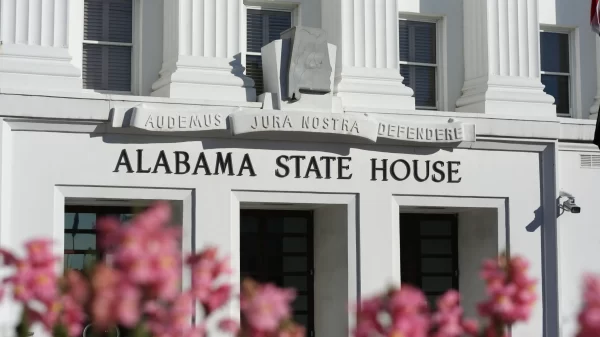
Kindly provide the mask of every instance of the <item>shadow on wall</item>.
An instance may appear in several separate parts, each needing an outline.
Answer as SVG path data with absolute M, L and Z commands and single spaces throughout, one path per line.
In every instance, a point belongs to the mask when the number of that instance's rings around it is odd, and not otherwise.
M 254 87 L 255 85 L 254 81 L 249 77 L 244 74 L 245 70 L 242 63 L 242 57 L 240 52 L 234 56 L 234 60 L 230 63 L 231 69 L 231 73 L 242 80 L 243 82 L 246 94 L 246 101 L 253 102 L 257 101 L 256 91 Z M 226 99 L 224 98 L 218 98 L 221 99 Z

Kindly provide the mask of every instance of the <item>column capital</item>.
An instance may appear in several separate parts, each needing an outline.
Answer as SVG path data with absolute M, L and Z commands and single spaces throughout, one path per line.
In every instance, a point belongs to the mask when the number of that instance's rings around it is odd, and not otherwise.
M 403 78 L 400 74 L 399 67 L 398 8 L 396 1 L 382 0 L 322 0 L 322 12 L 328 15 L 323 16 L 322 25 L 323 29 L 327 30 L 331 43 L 336 45 L 338 49 L 334 93 L 341 98 L 344 107 L 375 107 L 395 109 L 415 109 L 415 102 L 413 90 L 403 84 Z
M 541 82 L 540 65 L 538 0 L 463 0 L 464 18 L 464 41 L 470 41 L 465 46 L 465 79 L 462 95 L 457 102 L 457 111 L 489 113 L 511 115 L 556 116 L 556 110 L 553 97 L 545 93 Z
M 82 89 L 81 71 L 71 63 L 72 58 L 68 49 L 68 16 L 70 4 L 69 0 L 39 1 L 15 0 L 0 0 L 0 20 L 2 24 L 0 28 L 0 88 L 48 89 L 64 91 L 77 91 Z
M 154 96 L 207 99 L 226 99 L 234 101 L 256 101 L 256 93 L 253 80 L 245 75 L 242 64 L 243 24 L 246 22 L 242 0 L 170 0 L 164 2 L 163 66 L 160 72 L 160 77 L 152 86 Z

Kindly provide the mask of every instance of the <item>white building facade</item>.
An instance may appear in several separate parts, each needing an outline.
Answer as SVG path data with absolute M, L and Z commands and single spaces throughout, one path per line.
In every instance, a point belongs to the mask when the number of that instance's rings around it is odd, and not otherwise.
M 431 300 L 449 288 L 459 289 L 470 316 L 484 292 L 478 273 L 482 260 L 504 251 L 524 256 L 531 262 L 533 275 L 540 280 L 539 299 L 530 322 L 514 327 L 513 336 L 574 336 L 583 272 L 600 272 L 600 264 L 594 258 L 600 251 L 599 211 L 595 186 L 600 185 L 600 153 L 592 141 L 600 98 L 600 40 L 589 28 L 589 1 L 549 0 L 337 0 L 0 0 L 0 245 L 17 248 L 29 238 L 53 237 L 66 266 L 79 268 L 99 254 L 95 244 L 95 218 L 109 213 L 127 217 L 153 200 L 171 200 L 184 233 L 183 253 L 215 244 L 232 257 L 235 283 L 244 275 L 298 289 L 300 298 L 294 303 L 296 319 L 307 326 L 310 336 L 346 337 L 353 322 L 347 305 L 402 281 L 422 287 Z M 279 35 L 293 26 L 317 28 L 326 33 L 328 57 L 307 59 L 306 64 L 331 65 L 330 88 L 319 94 L 306 90 L 296 102 L 285 101 L 285 44 Z M 574 196 L 580 214 L 561 207 Z M 10 321 L 11 309 L 5 308 L 0 320 Z

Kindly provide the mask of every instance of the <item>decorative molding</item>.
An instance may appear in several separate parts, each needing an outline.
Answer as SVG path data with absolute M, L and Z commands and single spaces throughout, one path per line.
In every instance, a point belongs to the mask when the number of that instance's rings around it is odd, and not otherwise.
M 131 128 L 160 133 L 181 132 L 191 133 L 218 130 L 229 130 L 233 136 L 253 133 L 270 132 L 312 133 L 350 136 L 376 142 L 379 138 L 410 143 L 422 143 L 446 145 L 457 145 L 462 142 L 472 142 L 476 141 L 475 125 L 450 118 L 447 123 L 414 121 L 404 121 L 385 119 L 380 120 L 373 115 L 363 114 L 343 114 L 297 111 L 263 110 L 246 110 L 231 107 L 169 108 L 161 109 L 143 104 L 121 111 L 115 110 L 112 115 L 112 128 Z
M 70 4 L 69 0 L 53 0 L 49 6 L 47 1 L 0 0 L 0 22 L 2 22 L 0 50 L 0 87 L 5 88 L 43 89 L 51 88 L 60 91 L 76 91 L 81 90 L 81 71 L 71 63 L 72 58 L 68 49 L 68 16 Z
M 465 0 L 463 4 L 464 12 L 464 41 L 472 41 L 465 45 L 464 59 L 465 63 L 465 79 L 462 95 L 457 102 L 457 111 L 517 115 L 525 113 L 538 116 L 556 116 L 554 98 L 543 91 L 544 87 L 541 82 L 540 71 L 538 0 L 506 0 L 500 3 L 496 0 Z
M 149 108 L 142 105 L 133 108 L 131 115 L 127 122 L 129 127 L 152 131 L 174 132 L 189 131 L 227 130 L 226 120 L 228 113 L 223 113 L 223 109 L 202 109 L 202 111 L 185 109 L 175 112 L 166 110 Z
M 327 31 L 330 37 L 330 42 L 338 48 L 336 63 L 336 74 L 334 93 L 341 98 L 344 107 L 369 107 L 394 108 L 415 110 L 415 102 L 413 90 L 403 84 L 403 78 L 399 72 L 398 25 L 398 6 L 397 1 L 380 0 L 329 0 L 322 3 L 322 12 L 328 14 L 322 16 L 322 28 Z
M 200 1 L 178 0 L 164 1 L 163 24 L 163 64 L 159 78 L 152 86 L 154 96 L 181 98 L 218 99 L 225 97 L 233 101 L 256 101 L 256 93 L 253 80 L 245 75 L 241 60 L 243 36 L 242 24 L 245 20 L 242 0 L 206 0 Z
M 257 132 L 281 131 L 286 132 L 302 132 L 331 134 L 348 135 L 368 139 L 374 142 L 377 140 L 377 134 L 378 124 L 375 120 L 368 117 L 362 118 L 355 116 L 336 114 L 300 112 L 263 112 L 251 113 L 241 112 L 230 115 L 233 135 Z
M 323 30 L 314 28 L 295 26 L 282 33 L 282 38 L 273 41 L 262 48 L 263 77 L 265 93 L 261 95 L 259 99 L 263 104 L 262 109 L 268 109 L 325 113 L 342 113 L 343 110 L 338 102 L 339 98 L 333 96 L 334 86 L 334 71 L 336 64 L 336 55 L 337 49 L 334 45 L 327 43 L 327 36 Z
M 446 123 L 433 123 L 379 122 L 378 131 L 378 137 L 389 139 L 413 142 L 436 143 L 454 143 L 461 142 L 466 140 L 471 141 L 475 141 L 475 128 L 473 124 L 464 124 L 451 119 Z

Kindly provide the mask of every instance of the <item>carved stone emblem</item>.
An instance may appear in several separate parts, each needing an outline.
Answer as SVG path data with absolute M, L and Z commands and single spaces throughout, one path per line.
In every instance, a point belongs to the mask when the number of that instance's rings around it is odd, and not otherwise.
M 281 38 L 290 47 L 287 73 L 288 75 L 288 82 L 287 95 L 290 100 L 299 100 L 302 92 L 314 94 L 325 94 L 330 92 L 331 88 L 331 79 L 332 67 L 330 61 L 329 49 L 327 41 L 327 35 L 324 30 L 315 28 L 297 26 L 289 29 L 281 34 Z

